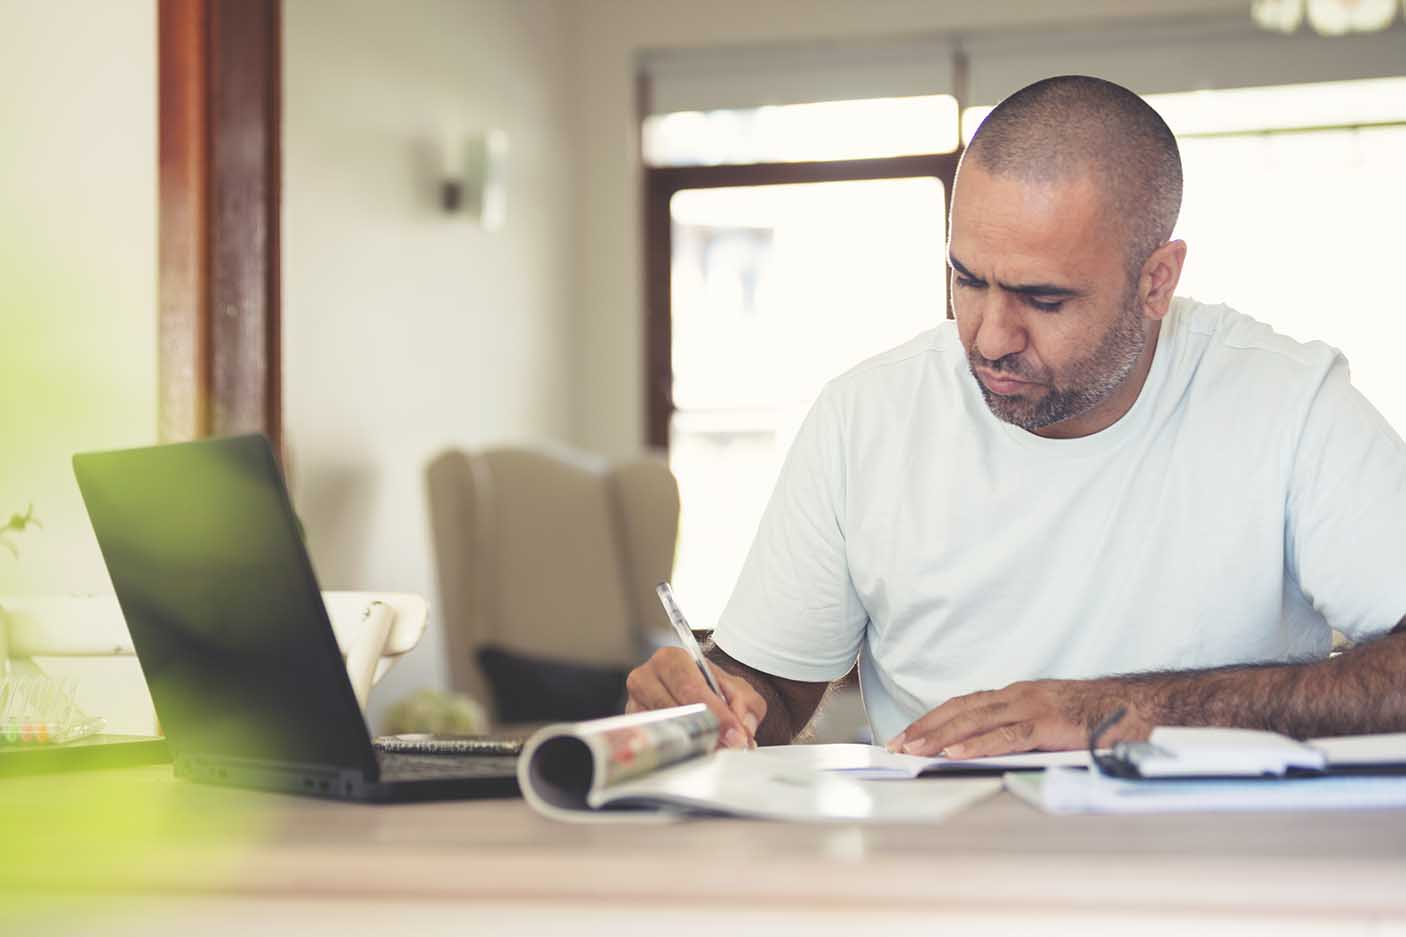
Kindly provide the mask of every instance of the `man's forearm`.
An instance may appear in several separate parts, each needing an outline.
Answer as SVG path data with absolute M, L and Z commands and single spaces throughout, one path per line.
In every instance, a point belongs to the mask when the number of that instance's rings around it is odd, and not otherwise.
M 887 744 L 892 750 L 925 756 L 940 754 L 955 758 L 972 758 L 1020 751 L 1077 749 L 1088 743 L 1092 729 L 1122 707 L 1126 714 L 1104 739 L 1108 742 L 1146 738 L 1156 726 L 1222 726 L 1266 729 L 1299 738 L 1406 730 L 1406 622 L 1405 618 L 1388 636 L 1319 662 L 1238 666 L 1199 671 L 1147 673 L 1088 680 L 1050 679 L 1018 682 L 999 690 L 980 691 L 948 699 L 907 726 Z
M 747 681 L 765 701 L 767 705 L 766 716 L 758 727 L 755 738 L 759 745 L 779 745 L 790 744 L 808 724 L 815 711 L 815 707 L 804 713 L 797 712 L 784 692 L 778 678 L 747 666 L 733 658 L 710 641 L 704 647 L 705 656 L 720 668 Z
M 1097 722 L 1114 705 L 1125 704 L 1131 708 L 1129 728 L 1163 725 L 1197 725 L 1259 728 L 1300 738 L 1406 730 L 1406 623 L 1405 619 L 1389 635 L 1326 660 L 1304 663 L 1230 667 L 1207 671 L 1140 674 L 1094 682 L 1108 687 L 1107 697 L 1094 694 L 1078 703 L 1088 711 L 1068 714 L 1083 724 Z

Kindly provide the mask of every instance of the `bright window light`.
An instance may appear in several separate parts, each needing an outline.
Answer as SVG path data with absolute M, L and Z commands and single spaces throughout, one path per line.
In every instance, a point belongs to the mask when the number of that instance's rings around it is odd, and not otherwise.
M 855 159 L 952 152 L 957 148 L 957 103 L 949 94 L 763 107 L 755 109 L 673 113 L 648 117 L 643 124 L 644 164 L 652 166 L 714 165 Z
M 688 190 L 677 193 L 670 204 L 673 223 L 672 297 L 674 414 L 670 429 L 670 465 L 678 480 L 682 506 L 674 585 L 699 627 L 712 627 L 728 598 L 783 459 L 802 418 L 826 380 L 940 322 L 945 315 L 944 190 L 939 179 L 917 178 Z

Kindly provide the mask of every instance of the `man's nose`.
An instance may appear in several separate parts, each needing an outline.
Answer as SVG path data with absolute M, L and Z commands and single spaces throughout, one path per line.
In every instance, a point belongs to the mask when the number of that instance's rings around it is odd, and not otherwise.
M 1006 297 L 1000 295 L 1000 291 L 991 290 L 985 298 L 982 318 L 975 340 L 976 349 L 983 358 L 993 362 L 1010 355 L 1024 351 L 1029 341 L 1021 314 Z

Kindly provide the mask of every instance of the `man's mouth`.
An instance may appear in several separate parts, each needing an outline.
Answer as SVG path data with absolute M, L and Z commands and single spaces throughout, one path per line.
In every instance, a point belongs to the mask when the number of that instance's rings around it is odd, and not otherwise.
M 1026 392 L 1030 389 L 1039 386 L 1036 383 L 1013 378 L 983 369 L 978 369 L 975 374 L 986 389 L 995 394 L 1003 396 L 1011 396 Z

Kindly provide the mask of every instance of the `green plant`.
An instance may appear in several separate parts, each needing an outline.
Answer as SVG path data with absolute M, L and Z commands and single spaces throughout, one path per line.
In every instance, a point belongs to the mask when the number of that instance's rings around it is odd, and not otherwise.
M 418 733 L 445 734 L 477 734 L 486 731 L 487 717 L 481 705 L 466 695 L 426 688 L 418 691 L 394 704 L 388 714 L 386 729 L 389 734 Z
M 17 558 L 19 554 L 17 546 L 4 535 L 15 533 L 21 533 L 31 526 L 42 528 L 42 524 L 34 515 L 33 504 L 30 504 L 24 514 L 13 514 L 6 525 L 0 528 L 0 543 Z

